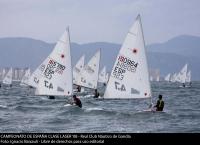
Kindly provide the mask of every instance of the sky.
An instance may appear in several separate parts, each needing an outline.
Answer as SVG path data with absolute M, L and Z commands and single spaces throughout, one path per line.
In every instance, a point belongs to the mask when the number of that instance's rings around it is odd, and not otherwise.
M 148 44 L 164 42 L 176 36 L 183 35 L 189 35 L 200 36 L 200 0 L 0 0 L 0 38 L 7 37 L 27 37 L 42 40 L 48 42 L 56 42 L 68 25 L 70 28 L 70 33 L 72 42 L 81 43 L 79 44 L 94 42 L 109 42 L 121 44 L 124 40 L 127 33 L 139 13 L 141 16 L 145 40 L 147 45 Z

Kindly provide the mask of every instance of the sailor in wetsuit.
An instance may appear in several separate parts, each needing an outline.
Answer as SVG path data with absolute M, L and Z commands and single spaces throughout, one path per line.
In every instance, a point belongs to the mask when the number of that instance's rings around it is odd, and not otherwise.
M 73 105 L 77 105 L 78 107 L 82 108 L 82 104 L 79 98 L 78 99 L 76 95 L 73 95 Z
M 81 92 L 81 86 L 78 85 L 77 88 L 77 92 Z
M 51 96 L 53 95 L 47 97 L 50 99 L 55 99 L 55 96 Z
M 163 111 L 164 105 L 164 101 L 162 99 L 162 95 L 159 95 L 159 99 L 157 100 L 157 104 L 153 107 L 156 107 L 156 111 Z
M 96 90 L 98 89 L 95 89 L 94 98 L 98 98 L 100 96 L 98 91 Z

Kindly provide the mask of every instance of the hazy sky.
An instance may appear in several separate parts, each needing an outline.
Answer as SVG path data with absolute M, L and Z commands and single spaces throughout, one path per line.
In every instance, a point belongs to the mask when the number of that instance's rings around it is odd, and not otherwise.
M 141 15 L 144 30 L 145 40 L 147 44 L 157 42 L 163 42 L 177 35 L 186 34 L 200 36 L 200 0 L 0 0 L 0 37 L 14 37 L 18 36 L 23 37 L 28 37 L 43 40 L 47 42 L 56 42 L 68 24 L 70 26 L 71 40 L 78 43 L 84 43 L 102 41 L 119 43 L 122 43 L 129 29 L 133 23 L 138 13 L 142 14 Z

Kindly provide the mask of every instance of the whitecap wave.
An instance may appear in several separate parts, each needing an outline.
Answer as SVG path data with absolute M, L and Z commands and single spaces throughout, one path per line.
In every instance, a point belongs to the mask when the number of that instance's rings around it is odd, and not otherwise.
M 102 108 L 95 107 L 93 108 L 86 108 L 86 111 L 100 111 L 105 109 Z

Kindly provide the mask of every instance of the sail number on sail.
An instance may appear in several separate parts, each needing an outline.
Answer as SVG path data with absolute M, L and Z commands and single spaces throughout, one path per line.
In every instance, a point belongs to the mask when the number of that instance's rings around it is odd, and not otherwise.
M 122 86 L 119 82 L 115 82 L 115 89 L 121 91 L 126 91 L 125 85 L 123 83 Z
M 52 59 L 50 59 L 47 65 L 43 64 L 40 66 L 40 71 L 42 71 L 44 76 L 48 79 L 51 80 L 54 74 L 55 76 L 56 72 L 57 74 L 62 75 L 63 72 L 65 68 L 66 67 L 57 62 Z M 50 89 L 53 89 L 53 84 L 50 82 L 46 80 L 44 80 L 44 86 Z
M 45 87 L 46 87 L 50 89 L 53 89 L 53 84 L 45 80 L 44 79 Z
M 126 70 L 134 73 L 135 72 L 138 65 L 138 63 L 137 63 L 134 61 L 133 61 L 130 59 L 121 55 L 119 55 L 118 60 L 118 61 L 115 67 L 112 75 L 116 78 L 120 80 L 123 80 L 124 76 L 124 75 L 126 72 Z
M 46 78 L 51 79 L 53 74 L 57 73 L 61 75 L 62 75 L 63 72 L 65 68 L 66 67 L 62 65 L 55 61 L 51 59 L 50 59 L 48 64 L 47 65 L 46 69 L 45 69 L 44 74 Z M 44 68 L 46 67 L 42 67 Z

